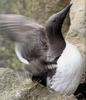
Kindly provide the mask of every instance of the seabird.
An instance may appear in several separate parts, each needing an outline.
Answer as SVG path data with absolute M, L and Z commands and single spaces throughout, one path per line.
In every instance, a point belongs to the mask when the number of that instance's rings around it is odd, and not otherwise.
M 29 72 L 31 75 L 32 80 L 34 81 L 34 80 L 39 82 L 42 84 L 62 93 L 65 93 L 69 95 L 74 93 L 76 90 L 80 82 L 81 77 L 83 72 L 83 63 L 81 55 L 79 51 L 76 46 L 73 45 L 64 39 L 61 29 L 65 18 L 70 9 L 71 5 L 67 5 L 64 9 L 57 13 L 51 16 L 46 23 L 45 27 L 35 22 L 28 19 L 27 17 L 19 15 L 0 15 L 0 33 L 7 38 L 15 42 L 15 51 L 20 61 L 31 66 L 26 67 L 26 68 Z

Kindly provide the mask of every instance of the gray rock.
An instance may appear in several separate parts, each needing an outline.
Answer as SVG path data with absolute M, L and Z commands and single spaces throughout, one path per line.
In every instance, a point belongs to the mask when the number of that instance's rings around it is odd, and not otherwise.
M 71 22 L 69 30 L 67 34 L 66 38 L 74 44 L 79 48 L 81 52 L 83 57 L 85 58 L 86 56 L 85 57 L 86 53 L 86 49 L 85 51 L 86 43 L 86 9 L 85 8 L 86 4 L 85 0 L 78 0 L 78 3 L 77 0 L 71 0 L 72 6 L 70 10 L 70 24 Z
M 66 37 L 67 40 L 71 42 L 78 47 L 82 55 L 84 63 L 85 68 L 84 72 L 85 74 L 86 70 L 86 0 L 78 0 L 78 3 L 77 0 L 71 0 L 72 6 L 70 10 L 70 27 Z M 83 78 L 85 79 L 81 80 L 81 84 L 83 80 L 85 80 L 86 77 L 84 73 L 83 75 Z
M 77 100 L 74 98 L 75 97 L 71 95 L 71 96 L 64 95 L 57 92 L 54 92 L 54 91 L 44 87 L 37 83 L 33 83 L 30 79 L 24 76 L 20 76 L 23 74 L 20 74 L 8 68 L 0 68 L 0 100 Z

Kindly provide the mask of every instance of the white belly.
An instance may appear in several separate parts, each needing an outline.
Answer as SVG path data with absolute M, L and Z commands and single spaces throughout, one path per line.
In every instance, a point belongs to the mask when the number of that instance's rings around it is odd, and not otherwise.
M 73 93 L 74 93 L 78 86 L 80 82 L 80 81 L 83 71 L 84 68 L 82 58 L 77 48 L 71 44 L 67 42 L 66 45 L 66 47 L 63 52 L 59 59 L 58 59 L 56 67 L 57 67 L 56 72 L 52 78 L 48 77 L 47 78 L 47 86 L 48 86 L 56 91 L 58 91 L 62 93 L 65 93 L 69 95 Z

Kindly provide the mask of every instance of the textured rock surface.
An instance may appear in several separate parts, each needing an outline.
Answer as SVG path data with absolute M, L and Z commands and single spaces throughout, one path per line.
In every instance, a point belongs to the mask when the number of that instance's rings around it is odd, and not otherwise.
M 72 5 L 73 4 L 70 11 L 70 22 L 71 20 L 70 32 L 75 32 L 81 35 L 86 37 L 86 0 L 77 0 L 79 1 L 75 0 L 71 0 Z
M 71 25 L 70 23 L 70 28 L 66 37 L 67 39 L 77 46 L 80 50 L 82 54 L 84 60 L 86 60 L 86 0 L 78 0 L 78 3 L 77 0 L 71 0 L 72 5 L 73 4 L 70 11 L 70 21 Z
M 20 74 L 16 72 L 15 72 L 12 70 L 8 68 L 0 68 L 0 100 L 77 100 L 71 95 L 72 96 L 68 96 L 61 94 L 55 92 L 46 88 L 45 88 L 42 86 L 36 83 L 34 83 L 26 76 L 25 75 L 23 76 Z

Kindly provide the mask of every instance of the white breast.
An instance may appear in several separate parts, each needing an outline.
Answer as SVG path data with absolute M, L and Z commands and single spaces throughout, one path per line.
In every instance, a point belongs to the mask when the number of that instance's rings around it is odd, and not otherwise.
M 66 43 L 66 47 L 63 52 L 59 59 L 58 59 L 56 67 L 57 67 L 56 73 L 55 74 L 52 78 L 48 77 L 47 80 L 47 85 L 51 88 L 62 93 L 65 93 L 69 95 L 73 93 L 74 93 L 78 86 L 80 82 L 81 77 L 83 72 L 84 66 L 83 68 L 83 63 L 82 58 L 77 48 L 73 45 L 67 42 Z

